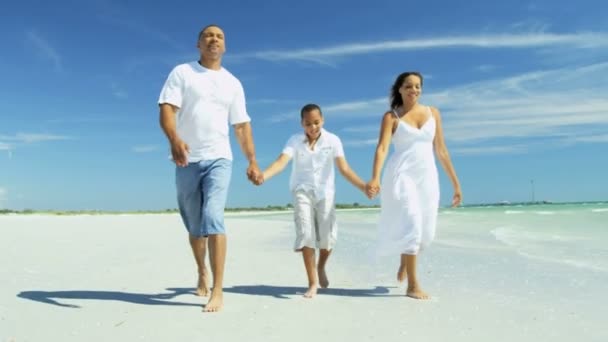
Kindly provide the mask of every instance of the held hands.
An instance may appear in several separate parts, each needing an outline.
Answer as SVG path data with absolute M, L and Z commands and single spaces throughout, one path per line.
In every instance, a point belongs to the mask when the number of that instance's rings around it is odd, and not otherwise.
M 188 160 L 189 148 L 187 144 L 183 141 L 178 138 L 170 142 L 171 148 L 172 158 L 176 165 L 182 167 L 186 167 L 188 164 Z
M 380 187 L 379 180 L 375 179 L 371 179 L 366 185 L 365 188 L 365 192 L 366 196 L 370 199 L 373 199 L 380 191 Z
M 260 185 L 264 182 L 264 178 L 258 166 L 256 161 L 251 161 L 248 168 L 247 169 L 247 176 L 250 181 L 255 185 Z

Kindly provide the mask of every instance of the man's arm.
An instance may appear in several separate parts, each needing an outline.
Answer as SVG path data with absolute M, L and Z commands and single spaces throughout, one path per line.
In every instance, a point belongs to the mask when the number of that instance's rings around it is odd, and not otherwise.
M 187 158 L 189 151 L 189 146 L 181 140 L 177 134 L 176 125 L 176 119 L 175 119 L 178 108 L 168 103 L 162 103 L 160 106 L 160 125 L 170 143 L 173 161 L 179 166 L 187 166 L 188 162 Z
M 238 141 L 242 151 L 249 163 L 247 170 L 247 175 L 249 179 L 255 182 L 259 182 L 262 175 L 261 174 L 257 162 L 255 154 L 255 148 L 253 139 L 252 130 L 250 122 L 242 122 L 234 125 L 235 135 Z

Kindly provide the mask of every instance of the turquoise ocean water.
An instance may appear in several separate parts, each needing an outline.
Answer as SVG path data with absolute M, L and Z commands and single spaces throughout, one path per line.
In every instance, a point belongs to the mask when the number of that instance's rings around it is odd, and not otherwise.
M 478 321 L 518 337 L 514 340 L 537 341 L 608 341 L 608 331 L 604 327 L 604 320 L 608 313 L 606 290 L 608 286 L 608 202 L 594 203 L 530 205 L 509 205 L 440 209 L 436 238 L 429 249 L 420 254 L 417 272 L 423 288 L 433 295 L 435 307 L 425 309 L 444 325 L 452 322 L 456 330 L 472 321 Z M 395 293 L 403 291 L 395 281 L 399 255 L 378 260 L 372 257 L 379 213 L 379 209 L 338 210 L 339 237 L 328 267 L 334 287 L 364 287 L 385 286 Z M 290 212 L 270 215 L 251 216 L 253 220 L 270 220 L 283 228 L 265 248 L 284 248 L 287 258 L 293 243 L 293 224 Z M 297 257 L 290 261 L 294 267 L 302 267 Z M 451 309 L 440 309 L 443 302 Z
M 564 268 L 564 271 L 573 270 L 595 272 L 608 274 L 608 201 L 588 203 L 528 205 L 509 205 L 451 208 L 440 209 L 436 238 L 427 252 L 431 254 L 433 249 L 450 249 L 462 252 L 470 251 L 503 252 L 523 260 Z M 358 250 L 357 255 L 349 255 L 348 258 L 363 259 L 369 258 L 369 250 L 373 248 L 379 209 L 361 209 L 359 210 L 339 210 L 337 216 L 339 227 L 339 239 L 336 252 L 343 248 L 349 251 Z M 291 224 L 291 213 L 258 216 L 259 219 L 284 221 L 287 229 Z M 291 235 L 284 241 L 288 246 Z

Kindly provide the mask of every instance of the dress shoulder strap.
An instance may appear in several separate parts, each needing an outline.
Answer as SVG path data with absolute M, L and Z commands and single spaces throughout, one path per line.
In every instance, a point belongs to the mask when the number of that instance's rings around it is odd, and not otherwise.
M 397 110 L 395 107 L 391 112 L 393 113 L 396 119 L 400 119 L 399 114 L 398 116 Z

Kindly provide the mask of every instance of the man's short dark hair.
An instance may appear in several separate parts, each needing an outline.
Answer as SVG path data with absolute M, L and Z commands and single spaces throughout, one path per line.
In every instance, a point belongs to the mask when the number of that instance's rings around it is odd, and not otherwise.
M 210 24 L 206 26 L 199 32 L 198 36 L 198 40 L 200 40 L 202 38 L 204 31 L 211 27 L 216 27 L 220 29 L 222 29 L 219 25 L 215 24 Z

